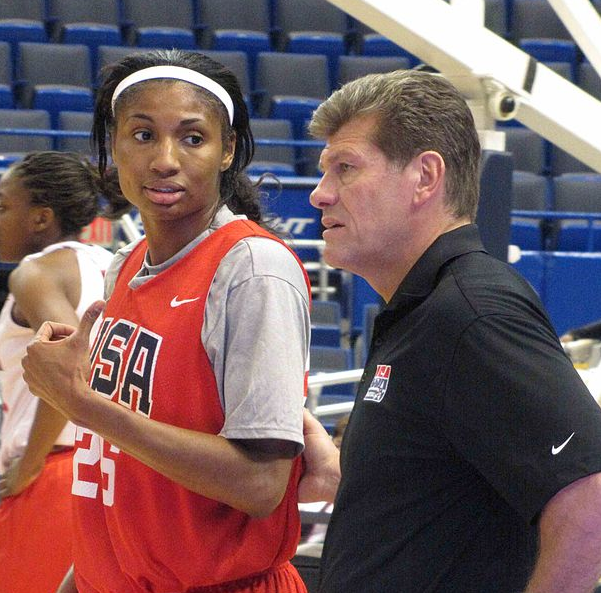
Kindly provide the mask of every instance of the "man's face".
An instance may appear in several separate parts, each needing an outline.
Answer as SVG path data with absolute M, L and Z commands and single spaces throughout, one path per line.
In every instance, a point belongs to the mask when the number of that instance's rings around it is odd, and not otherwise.
M 334 267 L 345 269 L 369 279 L 382 273 L 402 252 L 406 241 L 411 239 L 409 221 L 412 209 L 411 201 L 419 176 L 417 169 L 411 163 L 402 169 L 394 165 L 370 139 L 376 124 L 376 116 L 370 115 L 355 118 L 343 126 L 329 138 L 319 163 L 324 175 L 310 197 L 311 204 L 322 211 L 323 237 L 326 243 L 324 254 L 325 261 Z

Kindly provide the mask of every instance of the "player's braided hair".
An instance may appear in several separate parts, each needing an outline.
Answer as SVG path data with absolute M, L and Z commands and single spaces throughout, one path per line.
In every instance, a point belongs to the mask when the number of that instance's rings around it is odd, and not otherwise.
M 41 151 L 28 153 L 24 158 L 11 166 L 11 174 L 18 178 L 31 195 L 31 204 L 46 206 L 52 209 L 60 222 L 61 231 L 64 235 L 77 234 L 98 215 L 108 218 L 115 218 L 131 207 L 121 193 L 116 175 L 112 172 L 103 177 L 100 176 L 96 166 L 80 154 L 72 152 Z

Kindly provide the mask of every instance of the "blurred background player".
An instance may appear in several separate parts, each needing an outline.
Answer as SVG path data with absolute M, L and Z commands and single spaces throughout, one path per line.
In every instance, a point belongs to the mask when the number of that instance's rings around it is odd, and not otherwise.
M 21 362 L 27 346 L 44 320 L 51 318 L 67 323 L 76 323 L 90 303 L 102 296 L 104 273 L 113 255 L 101 247 L 78 242 L 81 232 L 100 212 L 100 197 L 119 190 L 117 183 L 103 182 L 92 164 L 75 153 L 40 152 L 26 155 L 23 160 L 11 166 L 0 181 L 0 260 L 4 262 L 21 262 L 9 277 L 9 294 L 0 315 L 0 360 L 4 415 L 0 436 L 0 593 L 50 592 L 56 590 L 71 561 L 71 488 L 72 458 L 75 428 L 64 416 L 45 403 L 32 396 L 23 380 Z

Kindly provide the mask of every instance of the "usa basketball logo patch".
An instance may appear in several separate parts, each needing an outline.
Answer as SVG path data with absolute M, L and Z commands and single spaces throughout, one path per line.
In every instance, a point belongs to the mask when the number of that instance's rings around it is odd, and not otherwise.
M 376 372 L 369 388 L 363 399 L 367 401 L 381 402 L 384 397 L 387 390 L 391 371 L 391 365 L 377 365 Z

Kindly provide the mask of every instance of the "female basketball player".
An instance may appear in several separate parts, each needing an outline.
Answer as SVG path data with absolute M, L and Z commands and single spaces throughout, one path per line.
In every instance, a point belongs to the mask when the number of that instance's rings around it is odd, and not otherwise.
M 99 212 L 99 194 L 119 189 L 103 183 L 94 166 L 80 156 L 72 153 L 41 152 L 30 154 L 9 169 L 0 179 L 0 261 L 20 263 L 9 278 L 9 295 L 0 314 L 0 360 L 4 414 L 0 437 L 0 593 L 55 592 L 72 560 L 71 495 L 72 459 L 75 429 L 61 413 L 31 395 L 23 379 L 21 361 L 27 346 L 44 320 L 51 318 L 74 324 L 89 305 L 103 295 L 103 274 L 112 258 L 111 252 L 97 246 L 82 244 L 78 239 L 84 226 L 91 222 Z
M 97 95 L 94 130 L 101 171 L 107 166 L 109 144 L 124 196 L 139 210 L 146 237 L 117 254 L 107 277 L 108 299 L 90 355 L 87 334 L 101 307 L 92 307 L 76 331 L 62 324 L 47 323 L 24 361 L 29 388 L 77 424 L 73 488 L 75 507 L 74 580 L 79 593 L 196 592 L 302 592 L 306 590 L 291 562 L 300 533 L 296 492 L 300 469 L 304 380 L 309 340 L 308 283 L 303 268 L 286 246 L 262 228 L 258 192 L 243 172 L 254 152 L 247 111 L 239 86 L 231 72 L 200 53 L 171 50 L 132 55 L 109 67 Z M 62 590 L 74 590 L 71 580 Z

